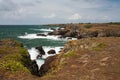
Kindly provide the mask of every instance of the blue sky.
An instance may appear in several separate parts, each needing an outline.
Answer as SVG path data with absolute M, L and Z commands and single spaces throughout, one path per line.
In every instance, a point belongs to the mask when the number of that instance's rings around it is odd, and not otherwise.
M 120 0 L 0 0 L 0 24 L 46 24 L 59 23 L 84 22 L 120 22 Z

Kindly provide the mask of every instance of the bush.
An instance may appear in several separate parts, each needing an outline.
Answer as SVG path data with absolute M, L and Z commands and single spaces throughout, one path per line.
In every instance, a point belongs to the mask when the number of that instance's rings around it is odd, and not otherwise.
M 84 27 L 89 29 L 90 28 L 93 26 L 89 24 L 85 25 Z

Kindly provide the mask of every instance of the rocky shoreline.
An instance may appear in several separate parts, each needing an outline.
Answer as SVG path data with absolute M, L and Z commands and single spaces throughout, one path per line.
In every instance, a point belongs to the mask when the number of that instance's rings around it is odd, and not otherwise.
M 119 80 L 120 78 L 119 79 L 120 68 L 119 70 L 120 64 L 119 66 L 120 61 L 119 57 L 120 57 L 119 53 L 120 47 L 120 25 L 118 24 L 62 24 L 60 28 L 58 30 L 54 30 L 53 32 L 48 33 L 48 35 L 61 35 L 60 38 L 67 38 L 65 37 L 73 38 L 73 37 L 78 39 L 76 40 L 72 40 L 67 42 L 64 47 L 60 52 L 60 54 L 56 54 L 55 50 L 50 50 L 49 49 L 48 54 L 55 54 L 54 56 L 51 56 L 45 59 L 45 63 L 42 65 L 40 69 L 39 69 L 37 64 L 35 60 L 30 60 L 30 56 L 27 51 L 23 46 L 24 45 L 14 40 L 9 39 L 7 40 L 0 40 L 0 79 L 5 80 L 20 80 L 18 79 L 25 80 L 57 80 L 74 80 L 72 79 L 81 80 L 96 80 L 94 79 L 101 80 L 112 80 L 114 79 Z M 35 48 L 39 51 L 39 55 L 35 58 L 37 59 L 41 58 L 45 53 L 44 48 L 43 50 L 42 46 L 39 46 Z M 38 36 L 46 36 L 44 35 L 38 34 Z M 49 75 L 49 77 L 43 77 L 46 76 Z M 99 76 L 96 75 L 98 74 Z M 39 76 L 41 77 L 36 77 Z
M 120 31 L 119 27 L 113 26 L 115 25 L 101 24 L 67 24 L 57 30 L 54 30 L 54 31 L 47 34 L 51 35 L 61 35 L 61 38 L 70 37 L 74 37 L 78 39 L 85 38 L 100 37 L 120 37 Z
M 73 38 L 73 37 L 78 39 L 87 38 L 89 39 L 90 37 L 91 39 L 97 37 L 95 38 L 104 37 L 120 37 L 120 30 L 119 26 L 116 26 L 112 25 L 112 26 L 108 24 L 98 24 L 100 25 L 94 24 L 81 24 L 83 25 L 74 24 L 70 25 L 72 24 L 64 24 L 66 25 L 61 25 L 63 26 L 58 29 L 59 30 L 55 30 L 52 32 L 48 33 L 48 35 L 60 35 L 60 38 L 67 38 L 65 37 Z M 59 62 L 55 62 L 60 60 L 57 60 L 60 58 L 56 57 L 59 55 L 54 55 L 56 56 L 52 56 L 48 57 L 45 61 L 45 64 L 43 64 L 38 72 L 38 75 L 41 76 L 45 75 L 45 74 L 53 68 L 58 66 Z M 63 49 L 62 54 L 66 52 L 68 51 L 65 49 Z M 44 52 L 43 48 L 41 51 L 44 53 Z M 70 50 L 69 48 L 68 50 Z M 44 55 L 43 53 L 42 55 Z M 39 50 L 40 52 L 40 49 Z

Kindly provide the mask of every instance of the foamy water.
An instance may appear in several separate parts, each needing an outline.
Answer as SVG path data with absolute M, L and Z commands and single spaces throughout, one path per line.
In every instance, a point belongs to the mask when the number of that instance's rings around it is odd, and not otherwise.
M 24 34 L 26 35 L 18 36 L 18 38 L 25 39 L 45 39 L 58 40 L 68 40 L 65 38 L 59 38 L 60 36 L 59 35 L 57 36 L 52 35 L 42 36 L 37 36 L 37 34 Z
M 40 70 L 41 65 L 44 64 L 46 58 L 50 56 L 54 56 L 55 55 L 60 53 L 58 52 L 62 49 L 60 48 L 64 48 L 62 46 L 58 47 L 44 46 L 43 45 L 44 52 L 45 50 L 45 54 L 44 56 L 43 54 L 41 59 L 36 59 L 39 54 L 39 51 L 38 50 L 34 48 L 28 49 L 28 51 L 30 55 L 31 60 L 36 60 L 37 64 Z M 76 38 L 69 37 L 65 38 L 58 38 L 61 36 L 57 35 L 59 36 L 49 35 L 46 34 L 48 34 L 48 32 L 54 31 L 50 29 L 50 28 L 48 29 L 35 29 L 33 30 L 47 31 L 43 33 L 39 33 L 41 34 L 45 34 L 46 36 L 37 36 L 37 34 L 31 34 L 25 33 L 25 35 L 19 36 L 18 37 L 18 38 L 25 39 L 39 39 L 43 38 L 44 39 L 57 40 L 64 41 L 62 40 L 66 41 L 71 40 L 76 40 Z M 47 52 L 52 49 L 56 51 L 56 54 L 48 54 Z
M 40 70 L 41 65 L 44 64 L 45 61 L 43 60 L 50 56 L 54 56 L 55 55 L 60 53 L 58 52 L 62 49 L 60 48 L 64 48 L 60 46 L 61 47 L 49 47 L 43 46 L 44 52 L 45 50 L 45 55 L 42 56 L 42 59 L 37 59 L 35 58 L 39 55 L 39 51 L 38 50 L 34 48 L 28 49 L 28 51 L 30 55 L 31 60 L 36 60 L 37 64 Z M 52 49 L 53 49 L 56 51 L 56 54 L 48 54 L 47 52 Z
M 31 29 L 37 31 L 41 31 L 52 32 L 53 30 L 52 31 L 49 27 L 49 29 Z

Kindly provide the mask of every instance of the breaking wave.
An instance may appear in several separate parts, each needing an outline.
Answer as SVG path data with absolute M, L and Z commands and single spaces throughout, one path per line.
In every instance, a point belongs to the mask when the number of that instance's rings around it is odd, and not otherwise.
M 59 38 L 60 36 L 49 35 L 43 36 L 37 36 L 37 34 L 24 34 L 26 35 L 18 36 L 18 38 L 25 39 L 45 39 L 58 40 L 68 40 L 65 38 Z
M 34 48 L 28 49 L 28 51 L 30 55 L 31 60 L 36 60 L 37 64 L 39 68 L 39 70 L 42 65 L 42 63 L 43 65 L 45 61 L 43 60 L 50 56 L 54 56 L 55 54 L 48 54 L 47 52 L 52 49 L 53 49 L 57 52 L 55 53 L 58 54 L 60 53 L 58 52 L 62 49 L 60 48 L 64 48 L 62 46 L 58 47 L 51 47 L 43 46 L 44 52 L 45 50 L 45 55 L 42 56 L 42 59 L 36 59 L 39 54 L 39 51 L 38 50 Z

